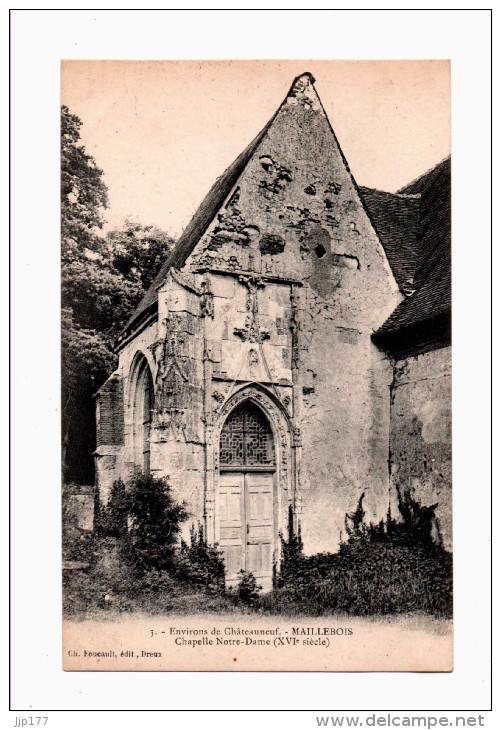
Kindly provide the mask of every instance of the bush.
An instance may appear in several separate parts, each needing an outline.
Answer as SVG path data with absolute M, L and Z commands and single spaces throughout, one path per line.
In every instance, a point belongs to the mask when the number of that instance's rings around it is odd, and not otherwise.
M 204 534 L 203 526 L 199 523 L 198 530 L 192 525 L 190 532 L 190 546 L 183 541 L 176 556 L 175 565 L 176 575 L 194 585 L 206 586 L 216 591 L 225 591 L 225 566 L 221 551 L 217 545 L 212 546 L 208 544 Z
M 71 492 L 71 485 L 63 489 L 62 502 L 62 554 L 63 562 L 75 562 L 89 564 L 93 562 L 95 555 L 95 534 L 88 530 L 82 529 L 78 524 L 77 516 L 70 500 Z
M 132 478 L 125 492 L 125 501 L 128 529 L 123 538 L 123 553 L 125 558 L 137 574 L 142 575 L 152 570 L 164 571 L 173 569 L 177 542 L 181 524 L 188 516 L 185 504 L 177 504 L 172 497 L 167 480 L 149 475 L 139 474 Z
M 390 540 L 395 544 L 408 545 L 420 545 L 426 547 L 432 547 L 436 545 L 442 545 L 442 538 L 438 521 L 435 513 L 439 503 L 429 506 L 423 506 L 415 499 L 411 490 L 407 489 L 403 492 L 397 487 L 398 506 L 402 521 L 393 521 L 389 512 L 386 531 Z M 436 539 L 433 534 L 435 527 Z
M 291 580 L 295 580 L 303 573 L 305 557 L 303 554 L 303 546 L 300 523 L 298 525 L 297 534 L 294 528 L 293 508 L 289 504 L 288 519 L 287 537 L 286 539 L 280 531 L 279 535 L 281 546 L 281 557 L 280 570 L 278 576 L 274 565 L 274 587 L 280 587 Z
M 323 553 L 311 556 L 304 556 L 300 528 L 295 533 L 290 512 L 287 541 L 281 537 L 282 561 L 273 593 L 260 600 L 263 609 L 318 614 L 335 611 L 358 615 L 391 614 L 413 611 L 422 611 L 441 616 L 452 616 L 452 555 L 443 549 L 435 515 L 437 505 L 422 506 L 409 490 L 398 492 L 399 519 L 394 519 L 389 509 L 386 519 L 376 524 L 365 522 L 364 493 L 360 497 L 355 511 L 346 515 L 345 524 L 348 538 L 337 554 Z M 433 538 L 434 527 L 438 535 L 438 541 Z
M 63 562 L 72 561 L 90 564 L 93 562 L 95 554 L 95 537 L 94 533 L 83 530 L 77 526 L 71 523 L 63 526 L 62 537 L 62 544 L 63 548 L 62 552 Z
M 400 514 L 398 520 L 392 517 L 390 507 L 385 519 L 376 524 L 372 523 L 365 524 L 365 511 L 363 507 L 364 492 L 360 497 L 355 511 L 345 515 L 345 528 L 348 535 L 348 542 L 363 540 L 374 542 L 383 542 L 396 545 L 431 547 L 443 545 L 438 522 L 435 513 L 438 503 L 428 506 L 424 506 L 415 498 L 411 489 L 406 489 L 402 492 L 397 486 L 398 509 Z
M 63 570 L 63 608 L 65 615 L 71 615 L 88 612 L 100 608 L 116 608 L 127 611 L 130 604 L 128 597 L 133 581 L 129 567 L 123 564 L 121 557 L 121 544 L 118 539 L 111 537 L 94 536 L 94 550 L 92 562 L 86 570 Z
M 138 474 L 125 484 L 120 479 L 113 484 L 108 504 L 102 509 L 99 534 L 85 536 L 93 541 L 86 550 L 79 532 L 69 544 L 74 559 L 85 551 L 88 565 L 85 571 L 64 571 L 64 608 L 66 616 L 102 609 L 114 609 L 120 612 L 136 608 L 148 610 L 169 610 L 178 597 L 199 592 L 203 604 L 203 591 L 209 597 L 225 591 L 225 568 L 219 547 L 208 545 L 201 525 L 196 529 L 192 526 L 189 545 L 183 542 L 178 543 L 181 522 L 189 516 L 184 505 L 173 501 L 167 480 Z M 76 532 L 74 526 L 68 521 L 66 531 Z
M 107 505 L 101 508 L 100 517 L 100 531 L 104 534 L 116 537 L 122 537 L 127 535 L 128 527 L 128 503 L 126 487 L 123 481 L 120 479 L 113 483 Z
M 452 555 L 439 548 L 434 552 L 418 546 L 409 547 L 379 543 L 364 542 L 359 544 L 342 546 L 338 560 L 326 577 L 316 581 L 314 592 L 322 603 L 331 610 L 338 610 L 357 615 L 392 614 L 415 611 L 422 611 L 436 615 L 452 615 Z
M 259 592 L 262 588 L 262 586 L 258 585 L 255 577 L 252 572 L 241 570 L 239 573 L 240 578 L 237 588 L 238 596 L 241 601 L 246 604 L 256 604 L 259 598 Z

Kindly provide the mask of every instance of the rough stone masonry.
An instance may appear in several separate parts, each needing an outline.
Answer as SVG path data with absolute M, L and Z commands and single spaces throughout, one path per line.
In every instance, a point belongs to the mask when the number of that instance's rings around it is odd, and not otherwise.
M 279 559 L 278 534 L 285 530 L 290 506 L 301 527 L 306 552 L 336 551 L 343 537 L 345 512 L 352 511 L 363 491 L 368 518 L 378 521 L 386 514 L 395 484 L 412 486 L 428 500 L 437 498 L 450 545 L 450 439 L 446 425 L 450 416 L 449 351 L 447 340 L 397 355 L 375 335 L 397 308 L 416 295 L 408 280 L 402 282 L 361 192 L 353 178 L 315 90 L 313 77 L 307 73 L 297 78 L 272 120 L 211 189 L 119 340 L 119 367 L 97 395 L 98 418 L 97 477 L 101 501 L 106 502 L 113 481 L 140 469 L 169 478 L 175 497 L 186 502 L 193 522 L 202 522 L 209 540 L 223 546 L 230 583 L 241 568 L 251 569 L 267 587 L 271 579 L 272 564 Z M 422 378 L 432 357 L 434 378 Z M 407 196 L 415 210 L 419 195 Z M 439 459 L 440 477 L 432 471 Z

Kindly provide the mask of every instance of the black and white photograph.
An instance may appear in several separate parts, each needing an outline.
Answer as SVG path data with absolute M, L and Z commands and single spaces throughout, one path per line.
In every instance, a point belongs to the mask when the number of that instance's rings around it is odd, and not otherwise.
M 492 9 L 173 9 L 11 9 L 9 13 L 9 265 L 9 565 L 9 727 L 83 730 L 87 727 L 205 730 L 317 730 L 322 727 L 496 727 L 496 652 L 492 640 L 498 582 L 495 558 L 495 372 L 492 113 L 493 105 Z
M 68 62 L 63 62 L 61 127 L 62 313 L 63 594 L 67 669 L 285 669 L 315 669 L 452 670 L 452 583 L 450 125 L 450 69 L 448 61 L 313 63 L 314 72 L 290 73 L 300 62 Z M 262 114 L 262 87 L 283 88 L 268 121 L 214 182 L 179 235 L 172 232 L 197 195 L 190 190 L 187 147 L 201 150 L 196 164 L 216 169 L 240 135 L 239 117 L 249 129 Z M 114 619 L 125 637 L 107 652 L 82 647 L 99 643 Z M 153 620 L 166 628 L 149 637 L 140 631 Z M 396 157 L 406 137 L 415 143 L 405 160 Z M 367 156 L 368 133 L 385 148 Z M 370 633 L 376 636 L 371 653 L 359 651 Z M 400 638 L 392 653 L 386 649 L 395 635 Z M 312 637 L 322 643 L 312 652 Z

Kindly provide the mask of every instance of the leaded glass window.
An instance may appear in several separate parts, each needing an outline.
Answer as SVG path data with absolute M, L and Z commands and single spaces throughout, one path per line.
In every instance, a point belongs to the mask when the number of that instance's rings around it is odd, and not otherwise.
M 234 409 L 227 418 L 221 434 L 220 445 L 220 465 L 235 466 L 272 466 L 275 462 L 272 432 L 268 420 L 260 409 L 249 401 L 245 401 Z

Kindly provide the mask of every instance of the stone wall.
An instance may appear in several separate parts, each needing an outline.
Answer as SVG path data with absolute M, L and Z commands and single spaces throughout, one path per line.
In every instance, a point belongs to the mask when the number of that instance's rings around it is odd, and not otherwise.
M 400 362 L 394 375 L 392 361 L 373 344 L 370 337 L 403 298 L 327 119 L 308 77 L 301 77 L 278 112 L 213 219 L 179 270 L 171 269 L 158 291 L 158 315 L 121 349 L 117 377 L 123 381 L 123 445 L 110 439 L 97 448 L 98 480 L 103 500 L 113 479 L 130 474 L 138 458 L 134 450 L 134 372 L 139 357 L 146 357 L 154 385 L 151 433 L 151 472 L 169 478 L 175 498 L 186 502 L 192 522 L 205 521 L 210 539 L 217 539 L 218 441 L 224 418 L 247 392 L 264 410 L 273 426 L 280 461 L 277 465 L 280 508 L 276 530 L 285 528 L 289 503 L 301 523 L 306 553 L 336 550 L 343 535 L 345 513 L 354 510 L 363 491 L 369 519 L 378 520 L 386 514 L 390 497 L 389 448 L 392 485 L 414 485 L 424 498 L 440 502 L 439 514 L 445 534 L 450 535 L 450 440 L 446 425 L 450 412 L 450 374 L 447 351 L 441 350 Z
M 121 445 L 124 441 L 123 385 L 121 378 L 116 372 L 104 383 L 96 396 L 96 438 L 97 446 L 110 445 Z
M 185 502 L 191 518 L 185 526 L 185 534 L 192 522 L 203 521 L 205 484 L 204 463 L 204 435 L 205 427 L 204 404 L 205 391 L 204 382 L 204 343 L 205 313 L 202 309 L 202 290 L 198 282 L 181 279 L 170 274 L 159 292 L 159 315 L 158 337 L 151 346 L 155 361 L 155 409 L 152 426 L 151 453 L 151 470 L 155 475 L 168 477 L 174 498 Z
M 391 365 L 366 338 L 360 334 L 320 322 L 313 342 L 309 349 L 302 399 L 301 435 L 302 443 L 302 463 L 301 484 L 303 502 L 301 518 L 305 552 L 336 551 L 344 536 L 344 518 L 346 513 L 354 510 L 361 493 L 365 492 L 365 506 L 368 518 L 379 521 L 388 508 L 388 454 L 390 411 L 389 389 L 392 375 Z
M 134 467 L 134 368 L 140 356 L 147 359 L 154 385 L 151 438 L 151 472 L 169 477 L 175 497 L 186 502 L 193 521 L 206 520 L 209 537 L 217 538 L 218 437 L 222 415 L 247 387 L 271 419 L 279 445 L 280 516 L 276 529 L 285 529 L 288 503 L 301 521 L 306 552 L 337 549 L 343 529 L 345 512 L 353 510 L 363 490 L 370 516 L 376 520 L 386 512 L 388 501 L 389 386 L 392 378 L 391 363 L 371 342 L 370 337 L 402 298 L 384 253 L 308 74 L 298 79 L 218 211 L 179 271 L 172 269 L 158 292 L 158 317 L 121 348 L 118 372 L 124 383 L 124 443 L 98 446 L 98 479 L 103 495 L 116 476 L 126 476 Z
M 134 466 L 133 431 L 133 376 L 134 364 L 139 356 L 146 358 L 150 371 L 154 374 L 154 358 L 149 348 L 157 337 L 158 328 L 156 320 L 137 334 L 135 338 L 122 349 L 119 356 L 119 364 L 117 370 L 106 383 L 111 381 L 120 382 L 121 408 L 117 405 L 118 389 L 114 388 L 115 395 L 113 401 L 113 406 L 117 421 L 115 432 L 122 432 L 123 436 L 120 443 L 111 435 L 103 431 L 94 454 L 96 470 L 96 484 L 98 488 L 100 500 L 103 504 L 107 503 L 113 482 L 118 479 L 127 479 L 132 473 Z M 96 409 L 100 421 L 102 416 L 101 390 L 97 395 Z M 108 395 L 105 391 L 102 401 L 108 400 Z
M 271 382 L 270 390 L 289 387 L 280 397 L 286 399 L 295 439 L 296 475 L 295 509 L 302 524 L 305 551 L 336 550 L 344 527 L 344 514 L 354 509 L 360 493 L 365 490 L 367 507 L 371 517 L 378 520 L 388 507 L 389 388 L 392 380 L 391 363 L 371 342 L 370 335 L 384 321 L 402 297 L 331 128 L 309 79 L 304 77 L 283 104 L 225 202 L 186 263 L 185 270 L 193 273 L 212 272 L 215 301 L 213 348 L 221 362 L 216 362 L 213 373 L 226 380 Z M 252 318 L 246 290 L 239 277 L 250 274 L 261 281 L 256 296 L 259 324 L 263 337 L 262 347 L 254 356 L 254 374 L 246 365 L 254 350 L 246 329 Z M 219 388 L 223 400 L 229 388 Z M 233 279 L 223 281 L 218 271 Z
M 437 514 L 445 547 L 452 549 L 452 460 L 451 435 L 451 347 L 444 347 L 424 354 L 398 361 L 395 368 L 395 376 L 392 388 L 390 457 L 391 485 L 401 489 L 412 488 L 420 501 L 427 505 L 438 503 Z
M 71 484 L 63 486 L 62 499 L 63 515 L 65 528 L 74 527 L 85 532 L 90 532 L 94 529 L 95 519 L 95 487 L 88 485 L 80 485 Z

